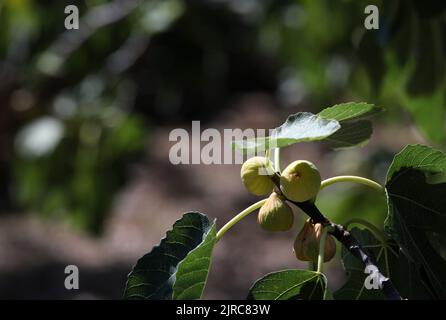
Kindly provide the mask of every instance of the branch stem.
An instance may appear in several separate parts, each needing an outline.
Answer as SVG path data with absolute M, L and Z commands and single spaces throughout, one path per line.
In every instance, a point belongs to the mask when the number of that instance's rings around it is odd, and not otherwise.
M 388 300 L 400 300 L 402 299 L 399 293 L 392 283 L 390 279 L 384 276 L 381 272 L 371 256 L 365 251 L 354 237 L 341 225 L 336 224 L 332 224 L 334 230 L 331 234 L 346 247 L 349 252 L 354 256 L 363 262 L 366 267 L 372 266 L 377 272 L 378 277 L 384 294 Z
M 363 219 L 357 218 L 355 218 L 350 220 L 345 224 L 345 228 L 348 229 L 351 224 L 359 224 L 365 227 L 371 231 L 375 236 L 383 245 L 387 245 L 387 240 L 385 234 L 374 225 L 371 223 Z
M 217 233 L 216 237 L 216 241 L 219 241 L 224 234 L 247 215 L 261 207 L 267 200 L 268 199 L 264 199 L 262 200 L 257 202 L 248 207 L 239 213 L 235 216 L 220 229 Z
M 347 175 L 343 175 L 345 176 L 338 176 L 327 179 L 323 181 L 322 181 L 320 189 L 322 190 L 323 189 L 333 184 L 341 182 L 352 182 L 365 185 L 379 192 L 383 192 L 384 190 L 383 186 L 377 182 L 374 181 L 363 177 Z
M 366 267 L 372 266 L 378 271 L 378 275 L 383 292 L 387 299 L 392 300 L 401 300 L 401 296 L 390 280 L 382 274 L 371 256 L 364 250 L 358 242 L 348 231 L 345 227 L 339 224 L 334 224 L 322 214 L 315 204 L 309 201 L 303 202 L 297 202 L 289 200 L 282 194 L 289 202 L 294 204 L 307 214 L 311 219 L 313 223 L 320 223 L 324 225 L 324 229 L 321 239 L 318 258 L 318 265 L 317 272 L 322 273 L 326 238 L 328 233 L 332 234 L 336 239 L 344 245 L 351 254 L 361 260 Z M 365 178 L 353 176 L 339 176 L 322 181 L 321 189 L 335 183 L 348 181 L 360 183 L 368 186 L 382 193 L 384 189 L 379 183 Z M 250 213 L 261 207 L 267 200 L 267 198 L 253 204 L 239 213 L 234 217 L 219 230 L 216 236 L 218 242 L 223 235 L 237 223 Z M 276 174 L 273 178 L 273 181 L 276 185 L 276 192 L 280 193 L 280 185 Z M 374 226 L 370 225 L 372 231 L 376 231 Z M 356 223 L 361 223 L 365 225 L 362 221 L 357 220 Z M 269 158 L 269 154 L 266 156 Z
M 317 267 L 317 273 L 322 273 L 323 271 L 323 267 L 325 256 L 325 246 L 327 238 L 327 236 L 329 232 L 333 232 L 333 227 L 329 225 L 325 226 L 324 225 L 322 232 L 320 241 L 319 245 L 319 249 Z
M 390 279 L 384 276 L 379 269 L 374 260 L 361 246 L 358 242 L 342 225 L 333 223 L 322 214 L 315 204 L 309 201 L 303 202 L 296 202 L 288 199 L 286 200 L 295 205 L 307 214 L 311 219 L 313 223 L 320 223 L 326 226 L 331 226 L 332 229 L 328 232 L 334 236 L 350 253 L 361 261 L 362 261 L 365 267 L 371 266 L 377 271 L 377 275 L 379 278 L 380 284 L 384 294 L 388 300 L 402 300 L 401 296 L 397 290 L 393 285 Z M 380 185 L 379 191 L 383 190 Z M 347 181 L 351 181 L 349 177 Z M 365 181 L 361 179 L 357 181 Z M 372 182 L 370 186 L 374 185 Z M 361 177 L 356 177 L 355 179 Z M 277 188 L 277 181 L 276 186 Z M 373 187 L 378 190 L 377 188 Z
M 281 173 L 281 158 L 280 153 L 281 149 L 279 148 L 275 148 L 274 155 L 274 159 L 275 171 L 279 173 Z

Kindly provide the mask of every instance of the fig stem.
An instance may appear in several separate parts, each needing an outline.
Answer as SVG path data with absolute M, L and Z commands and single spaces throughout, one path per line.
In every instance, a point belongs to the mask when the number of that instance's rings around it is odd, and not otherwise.
M 345 176 L 338 176 L 327 179 L 323 181 L 322 181 L 320 189 L 322 190 L 323 189 L 333 184 L 341 182 L 352 182 L 365 185 L 379 192 L 383 192 L 384 191 L 384 187 L 380 184 L 379 183 L 369 179 L 363 177 L 347 175 L 343 175 Z
M 266 163 L 268 164 L 270 161 L 270 149 L 267 149 L 265 152 Z
M 272 162 L 271 161 L 271 152 L 268 148 L 268 150 L 266 150 L 266 169 L 268 173 L 275 173 L 275 169 Z
M 275 171 L 279 173 L 280 175 L 281 171 L 281 158 L 280 153 L 281 149 L 279 148 L 275 148 L 274 155 L 274 157 Z
M 257 202 L 248 207 L 239 213 L 235 216 L 220 229 L 217 233 L 216 237 L 216 241 L 219 241 L 224 234 L 247 215 L 263 206 L 264 203 L 266 203 L 267 199 L 263 199 L 263 200 Z
M 329 225 L 325 226 L 324 225 L 322 232 L 319 245 L 319 249 L 317 267 L 317 273 L 321 273 L 323 272 L 323 268 L 325 252 L 325 245 L 327 238 L 328 233 L 334 231 L 333 227 Z

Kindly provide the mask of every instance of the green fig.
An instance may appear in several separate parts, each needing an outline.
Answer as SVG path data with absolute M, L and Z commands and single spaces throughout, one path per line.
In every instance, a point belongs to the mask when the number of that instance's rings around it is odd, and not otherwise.
M 294 245 L 294 251 L 297 258 L 302 261 L 317 261 L 319 252 L 320 241 L 323 229 L 323 225 L 319 223 L 313 224 L 309 220 L 305 222 L 305 223 L 302 229 L 297 236 Z M 334 256 L 336 252 L 336 245 L 333 237 L 328 233 L 325 244 L 324 262 L 330 261 Z
M 321 184 L 321 177 L 317 168 L 311 162 L 303 160 L 298 160 L 290 164 L 281 174 L 280 183 L 281 190 L 287 199 L 298 202 L 304 202 L 315 198 L 319 191 Z
M 264 205 L 260 209 L 258 216 L 258 222 L 263 229 L 267 231 L 286 231 L 292 228 L 294 220 L 294 216 L 292 210 L 286 202 L 284 198 L 279 195 L 274 191 L 269 197 Z
M 241 172 L 241 179 L 248 191 L 253 194 L 258 196 L 265 195 L 271 192 L 274 188 L 274 184 L 271 178 L 273 174 L 272 170 L 268 170 L 266 163 L 266 158 L 262 157 L 254 157 L 249 159 L 242 165 Z

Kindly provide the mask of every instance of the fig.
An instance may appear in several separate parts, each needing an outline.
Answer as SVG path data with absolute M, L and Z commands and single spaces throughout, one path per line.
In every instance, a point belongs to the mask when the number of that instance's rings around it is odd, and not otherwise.
M 260 209 L 258 216 L 258 222 L 263 229 L 267 231 L 274 231 L 272 232 L 285 231 L 291 229 L 294 221 L 294 216 L 292 210 L 283 197 L 279 195 L 274 191 L 269 197 L 264 205 Z
M 267 167 L 266 162 L 266 158 L 262 157 L 254 157 L 249 159 L 242 165 L 241 172 L 241 179 L 247 189 L 250 193 L 258 196 L 265 195 L 273 191 L 274 185 L 273 181 L 271 179 L 274 173 Z
M 297 160 L 287 166 L 280 176 L 280 187 L 282 192 L 287 199 L 298 202 L 304 202 L 315 198 L 319 191 L 321 184 L 321 177 L 319 172 L 315 165 L 308 161 L 302 160 Z
M 297 236 L 294 245 L 294 251 L 297 258 L 302 261 L 312 261 L 316 262 L 318 258 L 321 235 L 322 235 L 323 225 L 319 223 L 313 224 L 308 219 L 304 225 L 302 229 Z M 336 252 L 336 245 L 333 236 L 327 234 L 325 245 L 324 262 L 330 261 L 334 256 Z

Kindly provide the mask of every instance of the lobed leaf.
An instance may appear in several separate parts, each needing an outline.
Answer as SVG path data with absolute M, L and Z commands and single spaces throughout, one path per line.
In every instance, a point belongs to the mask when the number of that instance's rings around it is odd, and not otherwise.
M 340 126 L 336 120 L 328 120 L 308 112 L 300 112 L 289 116 L 284 124 L 274 129 L 270 137 L 264 137 L 253 139 L 242 140 L 233 142 L 234 147 L 243 151 L 244 152 L 249 152 L 264 151 L 271 148 L 278 147 L 285 147 L 300 142 L 304 142 L 322 140 L 339 130 Z
M 369 140 L 372 133 L 372 126 L 370 121 L 364 119 L 381 111 L 382 109 L 376 106 L 362 102 L 359 103 L 351 102 L 336 105 L 323 110 L 317 115 L 307 112 L 299 112 L 288 117 L 285 123 L 273 130 L 272 134 L 268 137 L 263 137 L 241 140 L 233 142 L 233 147 L 247 153 L 255 153 L 262 152 L 277 147 L 281 148 L 289 146 L 295 143 L 317 141 L 326 141 L 331 148 L 343 148 L 364 145 Z
M 418 145 L 411 145 L 404 148 L 400 153 L 396 155 L 388 171 L 386 187 L 388 202 L 388 215 L 385 223 L 385 227 L 412 262 L 425 273 L 430 286 L 435 296 L 442 299 L 446 298 L 446 261 L 444 257 L 444 245 L 446 237 L 446 184 L 443 178 L 446 171 L 446 155 L 439 151 L 426 146 Z

